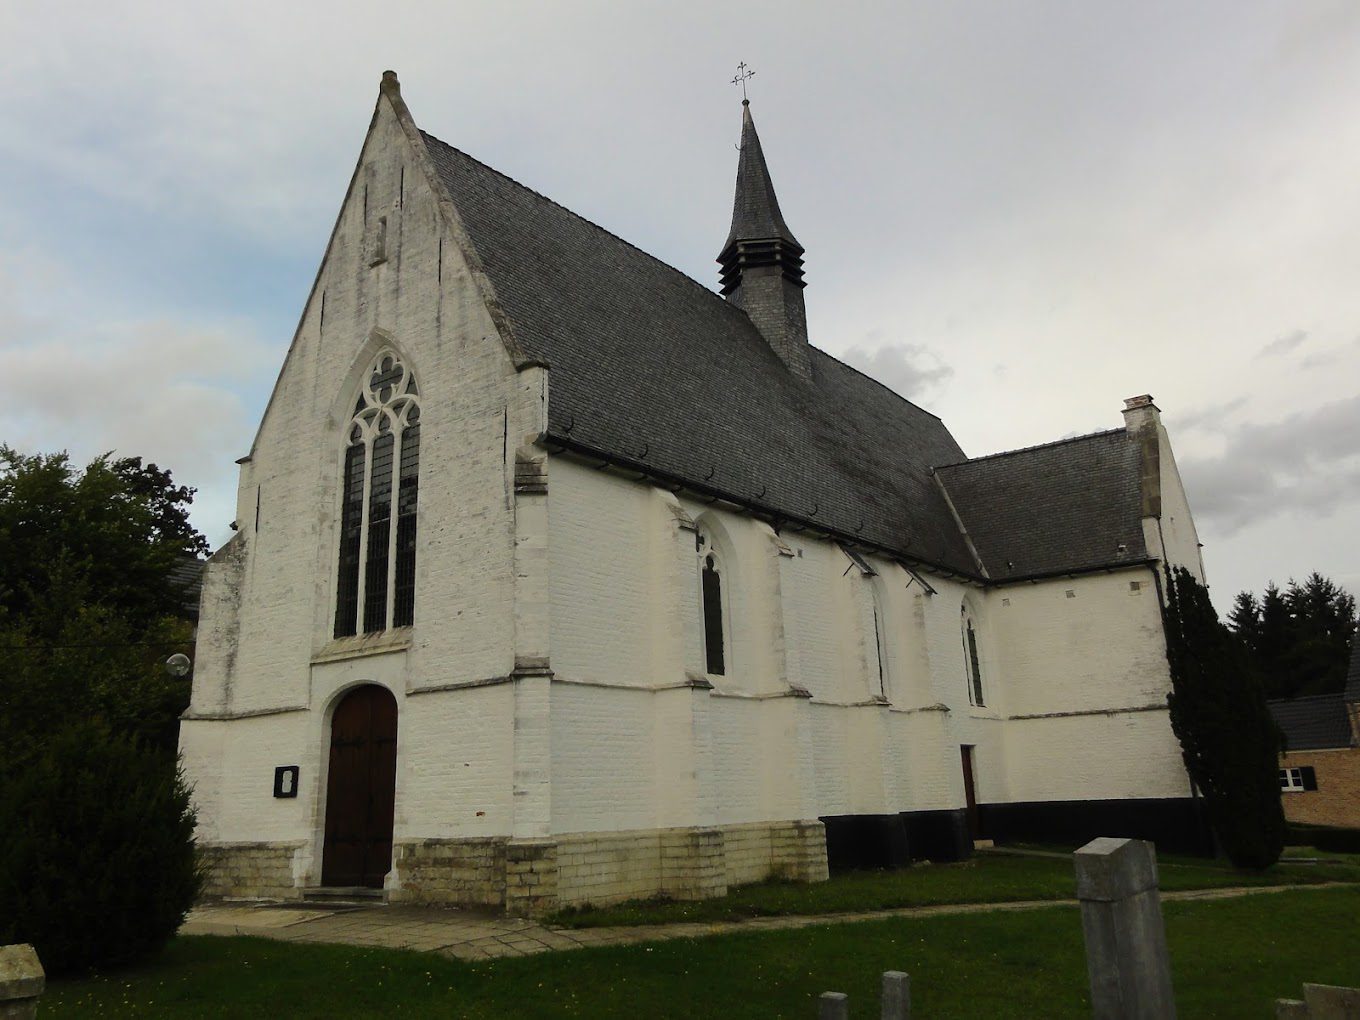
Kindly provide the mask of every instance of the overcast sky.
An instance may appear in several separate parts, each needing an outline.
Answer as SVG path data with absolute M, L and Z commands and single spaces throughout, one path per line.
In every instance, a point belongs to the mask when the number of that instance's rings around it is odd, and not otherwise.
M 806 250 L 810 338 L 940 415 L 971 456 L 1119 425 L 1123 397 L 1152 392 L 1168 423 L 1199 528 L 1216 600 L 1318 570 L 1360 592 L 1360 3 L 1219 3 L 509 3 L 72 3 L 0 4 L 0 334 L 0 438 L 29 451 L 67 448 L 81 461 L 108 448 L 154 460 L 199 490 L 194 520 L 216 546 L 230 534 L 237 458 L 247 451 L 353 168 L 384 69 L 395 68 L 420 126 L 713 286 L 730 218 L 741 94 L 729 82 L 739 59 L 752 66 L 751 103 L 785 216 Z

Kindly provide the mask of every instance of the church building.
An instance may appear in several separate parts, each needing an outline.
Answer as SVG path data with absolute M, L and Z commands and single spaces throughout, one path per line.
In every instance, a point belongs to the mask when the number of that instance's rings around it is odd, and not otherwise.
M 1111 430 L 990 456 L 966 457 L 941 420 L 809 343 L 802 247 L 782 215 L 748 104 L 744 108 L 733 217 L 713 290 L 416 127 L 390 71 L 312 289 L 251 449 L 241 460 L 235 533 L 205 568 L 192 699 L 180 733 L 212 895 L 295 899 L 323 889 L 375 889 L 392 901 L 488 904 L 517 914 L 657 895 L 696 899 L 771 876 L 814 882 L 839 869 L 965 858 L 977 839 L 1083 840 L 1099 834 L 1153 838 L 1165 849 L 1197 849 L 1204 832 L 1167 712 L 1168 674 L 1160 610 L 1164 569 L 1176 563 L 1203 577 L 1196 533 L 1159 411 L 1148 395 L 1130 398 Z

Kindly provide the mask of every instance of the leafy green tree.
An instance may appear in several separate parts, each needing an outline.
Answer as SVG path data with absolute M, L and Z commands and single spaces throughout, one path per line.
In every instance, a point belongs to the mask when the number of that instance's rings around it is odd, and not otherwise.
M 1186 569 L 1176 566 L 1169 574 L 1164 619 L 1172 692 L 1168 697 L 1172 727 L 1181 745 L 1187 771 L 1203 797 L 1208 818 L 1222 848 L 1236 867 L 1265 868 L 1279 859 L 1285 833 L 1278 781 L 1279 732 L 1267 708 L 1264 692 L 1250 667 L 1244 643 L 1219 620 L 1205 587 Z
M 0 445 L 0 757 L 0 942 L 30 941 L 51 973 L 60 974 L 131 963 L 157 950 L 177 929 L 202 884 L 193 841 L 194 818 L 175 754 L 179 716 L 188 703 L 189 683 L 166 675 L 163 662 L 172 651 L 190 651 L 192 625 L 184 617 L 184 592 L 173 580 L 184 560 L 206 551 L 206 543 L 187 521 L 193 489 L 175 485 L 169 472 L 135 458 L 101 457 L 79 470 L 64 453 L 25 455 Z
M 169 472 L 135 458 L 97 458 L 82 470 L 72 465 L 66 453 L 26 455 L 0 445 L 0 652 L 6 664 L 0 672 L 0 764 L 17 769 L 70 719 L 93 718 L 173 756 L 179 715 L 188 704 L 189 683 L 166 675 L 162 662 L 174 651 L 191 651 L 191 624 L 184 619 L 184 592 L 174 581 L 174 568 L 207 549 L 205 540 L 187 521 L 193 489 L 175 485 Z

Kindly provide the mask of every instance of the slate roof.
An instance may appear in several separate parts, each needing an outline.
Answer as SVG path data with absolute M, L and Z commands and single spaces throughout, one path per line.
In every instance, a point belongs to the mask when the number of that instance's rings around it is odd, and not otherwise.
M 1148 559 L 1141 522 L 1141 500 L 1138 444 L 1122 428 L 940 467 L 937 472 L 991 580 L 1003 580 Z
M 198 618 L 203 569 L 206 562 L 193 555 L 183 555 L 169 573 L 169 583 L 178 596 L 182 611 L 187 618 L 194 620 Z
M 1351 746 L 1351 733 L 1347 715 L 1345 695 L 1338 693 L 1268 701 L 1269 710 L 1285 736 L 1286 750 L 1293 751 L 1312 749 L 1343 748 Z
M 421 132 L 435 169 L 458 213 L 521 349 L 550 366 L 548 446 L 595 452 L 782 519 L 819 527 L 958 574 L 978 576 L 977 567 L 932 474 L 932 467 L 966 459 L 942 421 L 817 348 L 810 348 L 812 378 L 804 381 L 786 369 L 742 310 L 673 268 L 429 134 Z M 1128 445 L 1110 435 L 947 469 L 952 493 L 982 540 L 983 560 L 1015 563 L 1015 572 L 1106 564 L 1116 558 L 1116 541 L 1126 541 L 1128 560 L 1144 556 L 1136 511 L 1137 464 Z M 783 223 L 776 204 L 767 212 Z

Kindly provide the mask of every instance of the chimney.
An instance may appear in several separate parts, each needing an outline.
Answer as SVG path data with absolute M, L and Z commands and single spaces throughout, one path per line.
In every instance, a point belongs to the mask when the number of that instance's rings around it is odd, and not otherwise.
M 1160 453 L 1160 412 L 1149 393 L 1126 399 L 1123 413 L 1129 435 L 1138 442 L 1140 467 L 1141 513 L 1143 517 L 1160 517 L 1162 511 Z
M 1160 424 L 1160 412 L 1149 393 L 1125 399 L 1123 412 L 1127 430 L 1132 434 L 1136 435 L 1149 425 L 1156 426 Z

